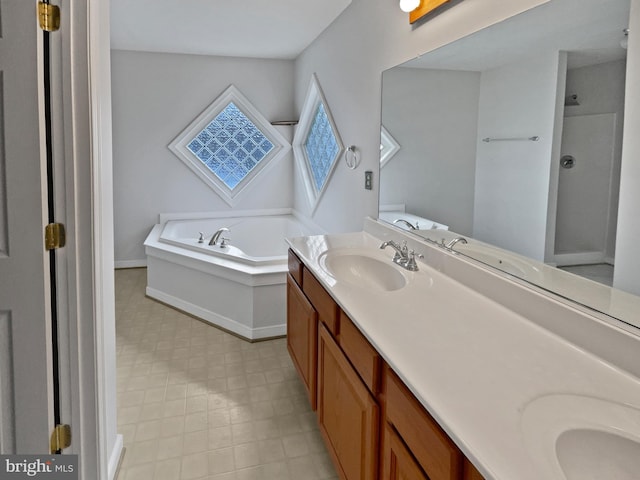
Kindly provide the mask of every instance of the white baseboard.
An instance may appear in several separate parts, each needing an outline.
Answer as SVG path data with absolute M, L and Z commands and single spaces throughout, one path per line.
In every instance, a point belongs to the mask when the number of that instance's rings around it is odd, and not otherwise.
M 603 252 L 582 252 L 584 253 L 556 254 L 554 257 L 554 262 L 559 266 L 589 265 L 590 264 L 607 263 Z
M 116 269 L 139 268 L 143 267 L 147 267 L 147 259 L 141 260 L 125 260 L 115 261 L 114 264 Z
M 244 338 L 250 341 L 282 336 L 286 335 L 286 324 L 255 328 L 251 328 L 234 320 L 198 306 L 151 287 L 146 286 L 146 295 L 162 302 L 182 311 L 197 317 L 205 321 Z
M 118 469 L 120 464 L 123 452 L 123 435 L 117 433 L 115 443 L 113 449 L 109 458 L 108 469 L 108 480 L 115 480 L 118 473 Z

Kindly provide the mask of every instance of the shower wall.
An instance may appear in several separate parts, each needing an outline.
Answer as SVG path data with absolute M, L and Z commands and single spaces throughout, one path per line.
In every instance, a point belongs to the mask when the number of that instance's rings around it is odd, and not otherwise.
M 576 156 L 576 166 L 568 170 L 560 168 L 558 159 L 555 168 L 559 168 L 558 212 L 556 230 L 556 262 L 560 265 L 603 262 L 614 263 L 623 129 L 626 60 L 617 61 L 571 69 L 567 71 L 566 95 L 577 94 L 579 105 L 565 107 L 562 153 Z
M 558 188 L 556 239 L 555 243 L 556 261 L 559 265 L 574 265 L 598 263 L 604 263 L 607 240 L 610 233 L 608 228 L 611 197 L 611 189 L 613 166 L 614 137 L 616 121 L 616 114 L 600 114 L 568 117 L 564 119 L 561 157 L 570 156 L 576 160 L 571 168 L 560 168 Z

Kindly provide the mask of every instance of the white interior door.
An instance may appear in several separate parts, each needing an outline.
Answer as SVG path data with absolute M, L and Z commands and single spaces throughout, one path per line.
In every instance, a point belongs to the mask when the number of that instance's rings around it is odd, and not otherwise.
M 49 434 L 53 425 L 50 317 L 48 310 L 48 259 L 43 246 L 43 227 L 45 223 L 45 194 L 40 113 L 38 95 L 39 29 L 36 16 L 36 1 L 0 0 L 0 317 L 0 453 L 48 453 Z

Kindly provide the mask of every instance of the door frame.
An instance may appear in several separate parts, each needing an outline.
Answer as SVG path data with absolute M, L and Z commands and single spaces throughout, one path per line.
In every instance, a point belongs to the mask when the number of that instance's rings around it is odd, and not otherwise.
M 56 200 L 63 208 L 59 210 L 59 221 L 65 224 L 67 232 L 67 245 L 59 251 L 58 289 L 64 318 L 59 336 L 61 362 L 61 405 L 63 416 L 72 425 L 72 446 L 63 453 L 79 454 L 80 479 L 114 479 L 122 452 L 122 436 L 116 432 L 115 299 L 113 249 L 113 200 L 112 175 L 109 0 L 89 0 L 82 2 L 60 0 L 55 3 L 61 7 L 61 29 L 56 46 L 58 70 L 55 75 L 62 93 L 58 101 L 61 124 L 54 152 Z

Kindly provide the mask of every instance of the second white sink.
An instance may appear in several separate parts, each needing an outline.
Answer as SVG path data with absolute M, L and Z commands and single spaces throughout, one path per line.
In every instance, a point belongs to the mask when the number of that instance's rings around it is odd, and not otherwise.
M 540 281 L 542 277 L 542 273 L 533 261 L 512 253 L 486 245 L 474 242 L 464 244 L 459 244 L 454 247 L 455 252 L 461 253 L 481 262 L 522 279 L 535 283 Z
M 522 423 L 524 438 L 532 458 L 546 473 L 546 478 L 562 478 L 569 480 L 637 480 L 640 469 L 640 410 L 632 406 L 593 397 L 567 394 L 556 394 L 538 398 L 525 407 L 523 414 Z
M 640 473 L 640 443 L 624 436 L 604 431 L 592 429 L 575 429 L 561 433 L 556 442 L 556 455 L 567 480 L 597 480 L 601 479 L 620 480 L 637 480 Z

